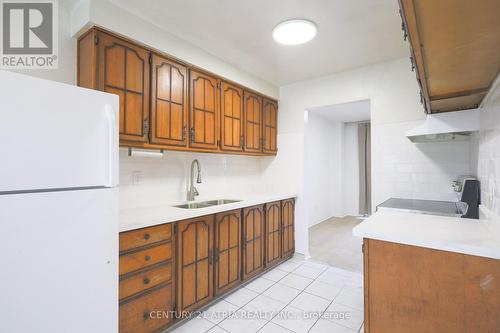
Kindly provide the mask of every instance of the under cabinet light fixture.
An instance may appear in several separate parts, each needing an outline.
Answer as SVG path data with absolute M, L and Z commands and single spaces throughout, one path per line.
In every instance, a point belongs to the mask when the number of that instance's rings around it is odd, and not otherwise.
M 151 150 L 128 147 L 128 156 L 131 157 L 145 157 L 160 158 L 164 156 L 164 150 Z

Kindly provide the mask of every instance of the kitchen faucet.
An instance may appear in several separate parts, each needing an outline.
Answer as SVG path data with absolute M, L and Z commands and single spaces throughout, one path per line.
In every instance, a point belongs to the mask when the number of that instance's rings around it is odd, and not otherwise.
M 197 181 L 196 181 L 198 184 L 202 182 L 201 179 L 201 169 L 199 161 L 196 159 L 194 159 L 191 164 L 190 173 L 190 185 L 189 189 L 187 193 L 187 201 L 194 201 L 196 196 L 200 195 L 198 191 L 194 185 L 194 167 L 196 164 L 197 168 Z

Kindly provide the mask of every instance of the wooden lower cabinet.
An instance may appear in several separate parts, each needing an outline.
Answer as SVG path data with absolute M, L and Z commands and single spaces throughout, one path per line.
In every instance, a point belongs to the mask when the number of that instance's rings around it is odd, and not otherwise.
M 119 289 L 120 306 L 119 311 L 119 327 L 120 333 L 138 333 L 155 332 L 164 328 L 171 324 L 175 318 L 175 263 L 173 254 L 175 250 L 172 223 L 163 225 L 126 232 L 120 234 L 120 246 L 119 269 L 120 276 Z
M 446 333 L 489 332 L 500 332 L 500 261 L 482 257 L 370 239 L 364 239 L 365 332 Z
M 159 331 L 169 325 L 174 320 L 173 312 L 174 308 L 173 299 L 173 295 L 174 291 L 171 285 L 167 285 L 144 295 L 144 296 L 128 302 L 120 306 L 120 312 L 119 333 L 146 333 Z
M 187 311 L 195 309 L 208 302 L 213 298 L 213 237 L 214 215 L 204 216 L 178 222 L 177 261 L 178 272 L 177 270 L 178 306 L 180 311 Z
M 281 201 L 269 203 L 265 204 L 265 221 L 266 219 L 265 228 L 265 260 L 266 266 L 270 266 L 275 264 L 281 261 L 282 235 L 281 208 Z
M 215 219 L 215 241 L 214 248 L 215 274 L 214 279 L 215 295 L 219 295 L 233 288 L 238 285 L 240 281 L 241 243 L 241 209 L 232 211 L 216 214 Z
M 295 240 L 294 233 L 295 229 L 294 224 L 295 218 L 294 214 L 295 210 L 295 199 L 291 199 L 283 200 L 281 206 L 282 232 L 282 257 L 288 257 L 292 255 L 295 251 Z
M 264 204 L 252 207 L 244 208 L 242 220 L 243 228 L 242 238 L 243 240 L 242 246 L 243 250 L 242 259 L 242 278 L 245 280 L 261 272 L 264 268 L 264 224 L 265 220 L 264 213 Z
M 119 245 L 120 249 L 119 267 L 120 277 L 119 294 L 120 298 L 119 319 L 119 333 L 154 333 L 161 332 L 174 323 L 183 311 L 193 311 L 198 310 L 215 299 L 229 292 L 273 266 L 293 255 L 293 213 L 294 201 L 289 199 L 245 208 L 120 233 Z

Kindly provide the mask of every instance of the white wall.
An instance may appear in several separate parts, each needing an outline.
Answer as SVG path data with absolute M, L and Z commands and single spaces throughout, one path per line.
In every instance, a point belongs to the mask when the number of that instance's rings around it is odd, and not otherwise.
M 421 148 L 409 142 L 404 136 L 404 131 L 421 122 L 426 117 L 419 102 L 418 87 L 414 74 L 410 69 L 409 60 L 405 58 L 337 74 L 280 87 L 279 133 L 280 151 L 276 159 L 264 166 L 264 180 L 275 188 L 294 188 L 299 195 L 296 211 L 296 248 L 298 252 L 307 254 L 308 242 L 308 223 L 302 197 L 304 193 L 304 110 L 315 107 L 370 99 L 372 130 L 372 199 L 373 207 L 390 197 L 397 195 L 421 195 L 425 200 L 431 183 L 424 177 L 432 172 L 425 173 L 408 180 L 408 164 L 417 161 L 419 169 L 440 171 L 433 180 L 435 184 L 441 184 L 444 188 L 435 185 L 434 189 L 439 191 L 437 196 L 447 197 L 449 193 L 448 187 L 451 180 L 462 173 L 471 173 L 469 155 L 460 151 L 463 146 L 439 145 L 434 148 Z M 408 186 L 418 186 L 418 192 L 412 191 Z M 451 167 L 456 161 L 461 167 Z M 387 173 L 386 167 L 392 171 Z
M 359 215 L 359 170 L 358 123 L 344 123 L 343 126 L 342 159 L 341 157 L 342 169 L 341 185 L 342 191 L 342 215 L 349 215 L 354 216 Z
M 479 134 L 478 165 L 478 176 L 481 183 L 481 195 L 482 205 L 488 209 L 494 217 L 500 218 L 500 120 L 500 76 L 499 76 L 482 105 L 481 108 L 481 129 Z
M 339 185 L 341 180 L 341 162 L 342 124 L 339 122 L 332 121 L 312 111 L 308 111 L 304 137 L 305 152 L 304 150 L 305 165 L 304 201 L 306 205 L 306 209 L 307 219 L 309 226 L 319 223 L 333 216 L 337 216 L 341 214 L 341 193 Z
M 182 36 L 176 36 L 117 6 L 106 0 L 81 0 L 72 12 L 71 27 L 72 35 L 78 35 L 87 30 L 90 26 L 95 25 L 102 27 L 127 37 L 199 67 L 217 74 L 274 98 L 278 98 L 279 92 L 278 87 L 241 70 L 225 62 L 196 46 L 182 39 Z

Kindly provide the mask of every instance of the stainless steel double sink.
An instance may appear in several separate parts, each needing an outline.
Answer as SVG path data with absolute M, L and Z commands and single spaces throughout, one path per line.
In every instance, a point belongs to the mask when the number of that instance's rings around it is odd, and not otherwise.
M 216 206 L 233 203 L 242 201 L 240 200 L 224 199 L 221 199 L 217 200 L 213 200 L 198 202 L 189 202 L 185 204 L 177 205 L 176 205 L 172 207 L 187 209 L 192 209 L 205 208 L 209 207 Z

